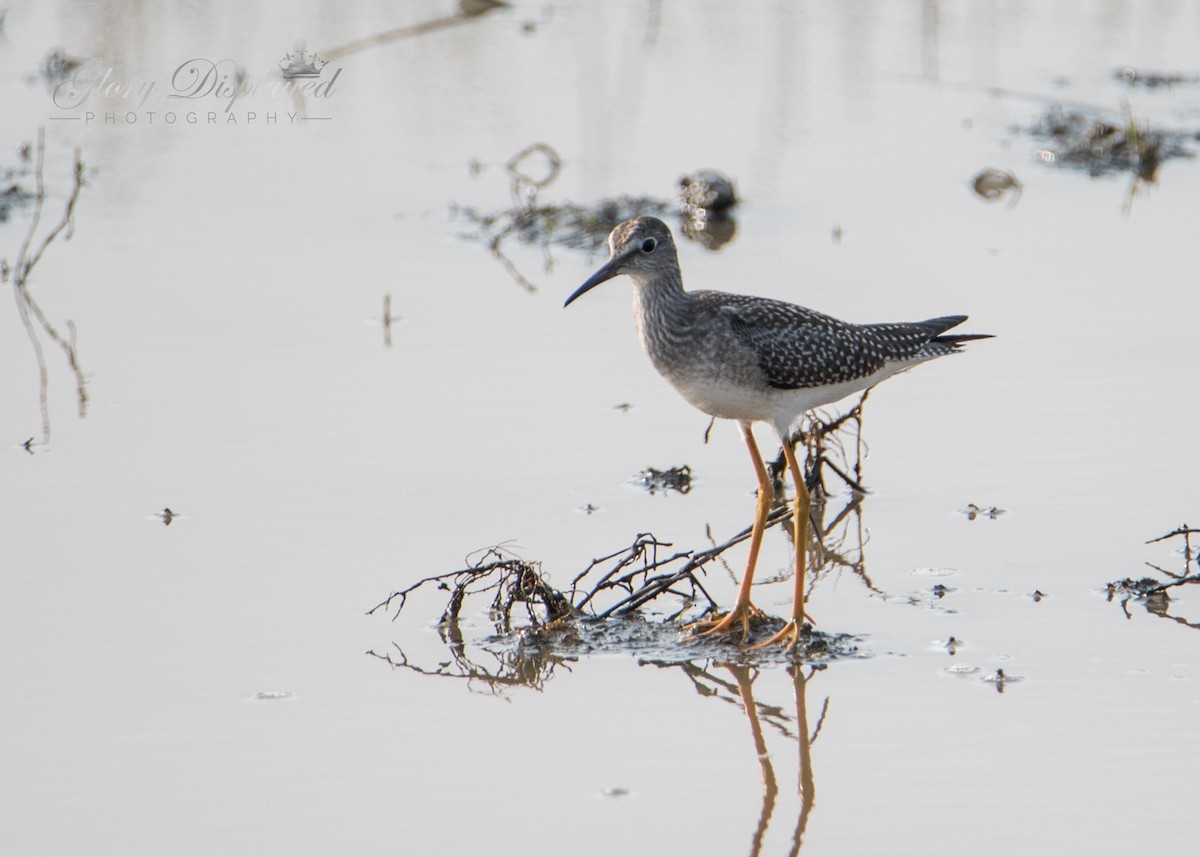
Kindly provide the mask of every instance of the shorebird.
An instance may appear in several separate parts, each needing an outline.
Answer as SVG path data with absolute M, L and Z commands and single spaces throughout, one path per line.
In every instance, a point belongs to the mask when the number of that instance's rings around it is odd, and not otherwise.
M 838 401 L 919 363 L 958 352 L 963 343 L 990 335 L 945 334 L 968 318 L 959 314 L 910 323 L 852 324 L 794 304 L 768 298 L 715 291 L 685 291 L 673 236 L 667 225 L 655 217 L 640 217 L 618 224 L 609 235 L 610 259 L 565 300 L 564 307 L 595 287 L 621 274 L 631 278 L 634 288 L 634 313 L 640 339 L 655 368 L 687 401 L 708 415 L 735 421 L 750 453 L 759 485 L 755 518 L 751 531 L 748 563 L 732 609 L 724 616 L 686 626 L 697 637 L 727 632 L 741 626 L 743 644 L 748 640 L 751 618 L 761 614 L 750 600 L 754 572 L 767 520 L 774 498 L 772 485 L 752 431 L 753 422 L 767 422 L 778 434 L 795 488 L 793 519 L 795 554 L 794 594 L 791 617 L 782 629 L 759 646 L 785 644 L 790 651 L 806 632 L 805 601 L 807 528 L 811 501 L 790 439 L 793 428 L 806 412 Z

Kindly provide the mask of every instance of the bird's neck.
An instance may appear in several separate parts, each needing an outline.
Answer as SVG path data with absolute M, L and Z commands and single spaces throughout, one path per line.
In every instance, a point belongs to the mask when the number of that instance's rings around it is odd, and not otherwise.
M 684 290 L 681 276 L 662 275 L 650 280 L 634 282 L 633 297 L 634 314 L 640 339 L 647 352 L 657 367 L 660 353 L 676 346 L 675 340 L 686 336 L 690 321 L 692 296 Z

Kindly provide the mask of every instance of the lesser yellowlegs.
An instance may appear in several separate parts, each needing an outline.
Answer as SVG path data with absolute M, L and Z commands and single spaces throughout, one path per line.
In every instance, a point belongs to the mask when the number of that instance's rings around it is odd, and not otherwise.
M 720 619 L 697 624 L 701 634 L 721 633 L 741 625 L 743 643 L 748 637 L 751 617 L 757 613 L 749 597 L 758 554 L 773 499 L 773 488 L 751 429 L 753 421 L 768 422 L 779 435 L 796 491 L 794 512 L 795 588 L 791 618 L 782 630 L 761 645 L 797 645 L 805 626 L 805 562 L 810 498 L 789 437 L 794 425 L 808 410 L 835 402 L 917 364 L 958 351 L 963 342 L 988 336 L 944 334 L 967 319 L 966 315 L 947 316 L 914 323 L 851 324 L 790 303 L 759 297 L 713 291 L 684 291 L 675 243 L 667 225 L 654 217 L 641 217 L 618 224 L 609 235 L 610 259 L 566 300 L 564 307 L 598 285 L 623 273 L 634 283 L 634 313 L 641 341 L 656 369 L 694 406 L 712 416 L 736 421 L 749 450 L 759 483 L 757 510 L 751 533 L 748 564 L 732 610 Z

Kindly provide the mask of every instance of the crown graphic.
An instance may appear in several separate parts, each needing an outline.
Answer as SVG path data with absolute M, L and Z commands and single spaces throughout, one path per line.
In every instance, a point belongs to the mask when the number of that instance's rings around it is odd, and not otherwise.
M 308 78 L 320 76 L 321 70 L 326 64 L 326 60 L 321 60 L 316 53 L 309 54 L 304 48 L 300 48 L 294 53 L 288 53 L 278 64 L 284 78 Z

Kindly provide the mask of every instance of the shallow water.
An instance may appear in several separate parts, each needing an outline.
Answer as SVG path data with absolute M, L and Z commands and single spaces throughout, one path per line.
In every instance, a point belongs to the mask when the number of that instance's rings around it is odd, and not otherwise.
M 1145 544 L 1195 516 L 1196 455 L 1194 221 L 1200 166 L 1191 158 L 1164 162 L 1153 185 L 1042 165 L 1026 128 L 1055 100 L 1170 129 L 1200 129 L 1200 86 L 1128 87 L 1112 77 L 1118 66 L 1196 74 L 1198 4 L 812 3 L 733 10 L 725 3 L 526 4 L 430 29 L 454 9 L 433 2 L 391 7 L 282 4 L 247 13 L 221 3 L 176 10 L 14 3 L 4 20 L 0 168 L 18 166 L 17 149 L 46 127 L 47 226 L 61 213 L 75 146 L 88 169 L 70 241 L 53 244 L 30 278 L 30 292 L 57 328 L 72 320 L 89 401 L 82 419 L 63 353 L 45 341 L 50 438 L 43 437 L 36 358 L 11 300 L 0 311 L 0 533 L 3 716 L 0 845 L 6 854 L 363 852 L 644 853 L 649 842 L 696 854 L 1121 853 L 1181 849 L 1192 838 L 1190 772 L 1200 758 L 1195 627 L 1105 600 L 1107 582 L 1185 567 L 1178 540 Z M 582 203 L 627 193 L 671 199 L 680 174 L 711 165 L 735 176 L 742 199 L 734 239 L 717 253 L 680 241 L 688 285 L 782 297 L 860 322 L 970 313 L 966 328 L 998 337 L 881 385 L 866 403 L 862 569 L 821 578 L 810 602 L 822 630 L 855 636 L 859 653 L 795 675 L 773 666 L 751 675 L 706 659 L 663 665 L 618 652 L 544 665 L 530 686 L 424 675 L 363 653 L 371 651 L 425 671 L 454 671 L 453 655 L 434 629 L 445 593 L 419 592 L 396 621 L 364 611 L 415 579 L 461 568 L 474 550 L 506 542 L 559 585 L 645 531 L 686 550 L 726 539 L 750 522 L 754 479 L 734 429 L 691 410 L 655 374 L 635 342 L 627 284 L 616 280 L 563 311 L 562 301 L 602 259 L 508 242 L 501 249 L 536 291 L 525 290 L 451 212 L 453 204 L 498 212 L 512 205 L 506 160 L 537 140 L 552 145 L 563 165 L 537 201 Z M 171 75 L 188 58 L 234 59 L 258 80 L 300 41 L 334 58 L 335 91 L 298 107 L 261 89 L 233 105 L 197 98 L 201 119 L 165 124 Z M 99 59 L 123 80 L 159 85 L 144 105 L 93 95 L 112 124 L 56 107 L 36 73 L 50 48 Z M 788 609 L 790 543 L 774 528 L 765 539 L 756 603 L 777 615 Z M 970 181 L 985 166 L 1014 172 L 1024 189 L 1015 205 L 979 199 Z M 688 494 L 642 492 L 637 473 L 687 464 L 696 478 Z M 465 657 L 493 669 L 483 602 L 464 616 Z M 705 584 L 728 604 L 745 554 L 733 548 Z M 13 262 L 29 209 L 0 224 L 0 256 Z M 1195 594 L 1174 589 L 1169 615 L 1200 623 Z M 963 515 L 969 503 L 1006 510 L 996 519 Z M 390 345 L 379 318 L 391 294 Z

